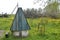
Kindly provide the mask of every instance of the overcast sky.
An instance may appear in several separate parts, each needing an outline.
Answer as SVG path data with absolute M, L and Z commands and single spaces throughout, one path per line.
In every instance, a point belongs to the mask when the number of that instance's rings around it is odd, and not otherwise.
M 43 10 L 45 3 L 43 3 L 47 0 L 41 1 L 38 3 L 34 4 L 35 0 L 0 0 L 0 15 L 2 12 L 7 13 L 5 12 L 10 13 L 11 13 L 14 8 L 17 4 L 18 1 L 19 7 L 22 7 L 22 9 L 32 8 L 39 9 L 37 8 L 42 8 Z

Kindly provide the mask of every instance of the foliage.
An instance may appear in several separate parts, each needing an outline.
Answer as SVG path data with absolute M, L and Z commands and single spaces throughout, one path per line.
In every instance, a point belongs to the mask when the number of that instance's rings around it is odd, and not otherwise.
M 58 13 L 59 8 L 58 7 L 58 3 L 56 2 L 49 4 L 48 5 L 45 9 L 46 11 L 46 15 L 49 17 L 54 18 L 59 18 L 60 17 L 59 15 L 60 13 Z M 58 16 L 59 16 L 59 17 L 58 17 Z
M 25 17 L 28 18 L 36 18 L 41 16 L 41 13 L 42 9 L 40 7 L 38 10 L 33 8 L 31 9 L 24 10 Z

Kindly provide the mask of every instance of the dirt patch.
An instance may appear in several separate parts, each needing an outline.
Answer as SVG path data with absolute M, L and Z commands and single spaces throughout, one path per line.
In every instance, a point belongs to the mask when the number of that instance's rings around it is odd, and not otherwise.
M 3 36 L 3 35 L 5 31 L 4 30 L 0 30 L 0 37 Z

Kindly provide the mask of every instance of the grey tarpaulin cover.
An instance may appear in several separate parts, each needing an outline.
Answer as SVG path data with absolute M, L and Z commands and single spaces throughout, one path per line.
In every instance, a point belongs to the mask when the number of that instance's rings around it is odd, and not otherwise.
M 24 15 L 24 13 L 22 9 L 23 8 L 18 8 L 18 10 L 17 11 L 14 19 L 12 25 L 10 29 L 12 31 L 18 31 L 29 30 L 30 29 L 29 24 L 28 24 L 26 19 Z

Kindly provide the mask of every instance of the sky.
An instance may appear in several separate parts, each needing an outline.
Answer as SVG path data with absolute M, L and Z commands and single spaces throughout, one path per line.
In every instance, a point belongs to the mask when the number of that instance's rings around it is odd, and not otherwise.
M 11 12 L 12 12 L 14 8 L 17 4 L 18 2 L 18 6 L 21 7 L 22 7 L 22 9 L 32 8 L 39 9 L 37 8 L 42 8 L 43 10 L 45 3 L 43 3 L 47 1 L 45 0 L 43 0 L 38 3 L 34 4 L 37 0 L 0 0 L 0 15 L 2 12 L 5 13 L 11 14 Z

